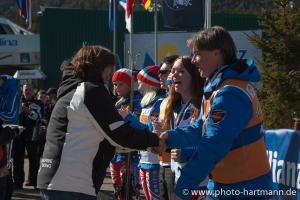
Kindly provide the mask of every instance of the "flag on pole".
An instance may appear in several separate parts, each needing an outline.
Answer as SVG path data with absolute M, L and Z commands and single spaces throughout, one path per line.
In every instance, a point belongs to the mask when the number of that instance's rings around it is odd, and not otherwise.
M 110 32 L 113 32 L 114 30 L 114 20 L 116 20 L 116 24 L 117 26 L 118 16 L 118 8 L 119 0 L 110 0 L 109 3 L 109 28 Z M 116 16 L 114 16 L 114 4 L 116 7 Z M 114 1 L 116 1 L 115 5 L 114 2 Z
M 202 28 L 204 25 L 204 12 L 205 14 L 204 7 L 205 9 L 204 4 L 205 0 L 163 0 L 162 3 L 162 10 L 163 14 L 164 24 L 167 27 L 193 27 Z
M 31 0 L 17 0 L 17 4 L 19 9 L 19 15 L 26 20 L 27 26 L 28 24 L 28 29 L 31 29 L 32 25 L 32 21 L 31 8 Z
M 132 13 L 134 4 L 134 0 L 120 0 L 120 4 L 123 8 L 125 11 L 125 15 L 126 29 L 129 31 L 127 32 L 132 32 L 132 28 L 131 21 Z
M 146 10 L 148 10 L 151 4 L 151 0 L 143 0 L 142 2 L 143 6 L 145 9 Z
M 143 67 L 146 67 L 150 65 L 155 65 L 155 63 L 152 59 L 150 55 L 146 52 L 145 56 L 144 61 Z

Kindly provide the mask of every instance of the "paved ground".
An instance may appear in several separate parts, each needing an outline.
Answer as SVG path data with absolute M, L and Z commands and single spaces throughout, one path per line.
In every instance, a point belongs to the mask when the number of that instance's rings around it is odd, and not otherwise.
M 19 191 L 16 191 L 14 192 L 12 200 L 36 200 L 40 199 L 39 191 L 34 189 L 33 187 L 28 187 L 24 186 L 24 189 Z M 98 195 L 98 199 L 105 200 L 114 200 L 113 192 L 113 188 L 109 171 L 107 171 L 106 176 L 102 185 L 100 194 Z M 24 163 L 25 169 L 25 179 L 26 179 L 28 171 L 28 159 L 25 159 Z M 143 200 L 146 198 L 143 196 L 142 195 L 141 200 Z
M 19 191 L 16 191 L 14 192 L 12 200 L 36 200 L 40 199 L 39 192 L 38 190 L 34 190 L 34 188 L 32 187 L 28 187 L 24 186 L 24 189 Z M 111 181 L 110 173 L 108 172 L 107 171 L 107 175 L 101 188 L 101 192 L 98 198 L 98 199 L 105 200 L 113 200 L 113 189 Z M 28 167 L 28 159 L 25 159 L 25 164 L 24 162 L 25 170 L 25 177 L 27 177 Z

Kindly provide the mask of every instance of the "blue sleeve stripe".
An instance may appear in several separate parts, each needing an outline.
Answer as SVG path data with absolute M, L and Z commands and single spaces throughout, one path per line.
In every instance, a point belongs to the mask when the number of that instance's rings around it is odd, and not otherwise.
M 234 150 L 252 143 L 258 141 L 262 136 L 263 138 L 263 132 L 261 131 L 262 127 L 262 124 L 260 123 L 252 127 L 244 129 L 238 136 L 235 140 L 231 149 L 232 150 Z
M 239 190 L 243 191 L 245 187 L 246 188 L 249 190 L 253 190 L 253 191 L 258 189 L 261 190 L 268 190 L 272 188 L 272 173 L 270 170 L 269 172 L 265 174 L 254 179 L 243 181 L 238 183 L 230 184 L 223 184 L 215 182 L 214 183 L 214 187 L 213 189 L 217 190 L 221 190 L 221 188 L 224 190 L 233 190 L 231 189 Z

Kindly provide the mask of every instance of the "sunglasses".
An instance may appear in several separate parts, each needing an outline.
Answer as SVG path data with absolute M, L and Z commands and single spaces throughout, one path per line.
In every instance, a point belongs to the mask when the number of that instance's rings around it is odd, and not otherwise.
M 163 75 L 169 73 L 170 73 L 171 70 L 160 70 L 159 73 Z

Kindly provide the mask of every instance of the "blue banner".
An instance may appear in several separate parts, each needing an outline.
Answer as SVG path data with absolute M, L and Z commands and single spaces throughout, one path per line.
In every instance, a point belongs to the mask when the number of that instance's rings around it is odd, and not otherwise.
M 286 200 L 300 200 L 300 131 L 298 131 L 287 129 L 280 129 L 276 130 L 265 130 L 265 139 L 268 157 L 272 172 L 272 177 L 274 188 L 274 190 L 284 191 L 286 195 L 280 195 L 275 199 Z
M 198 29 L 203 28 L 204 24 L 204 0 L 163 0 L 162 3 L 162 9 L 164 21 L 164 25 L 167 27 L 193 27 L 200 28 Z
M 116 26 L 118 22 L 118 8 L 119 0 L 110 0 L 109 3 L 109 20 L 108 25 L 109 23 L 109 28 L 110 32 L 113 32 L 114 30 L 114 20 L 116 20 Z M 117 7 L 115 7 L 116 11 L 116 16 L 114 16 L 114 5 Z M 116 1 L 115 5 L 114 2 L 114 1 Z

